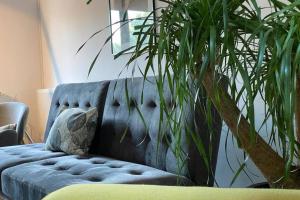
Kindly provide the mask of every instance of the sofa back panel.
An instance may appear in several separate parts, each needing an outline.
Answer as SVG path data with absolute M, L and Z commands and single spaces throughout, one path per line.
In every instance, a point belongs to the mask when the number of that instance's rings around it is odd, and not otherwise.
M 60 111 L 64 108 L 74 108 L 78 107 L 86 110 L 92 107 L 98 107 L 99 125 L 102 121 L 103 110 L 106 96 L 109 83 L 108 81 L 101 81 L 103 82 L 80 83 L 62 84 L 57 86 L 54 92 L 48 117 L 44 139 L 46 141 L 50 130 L 54 122 Z M 98 131 L 100 126 L 98 125 L 95 137 L 98 137 Z
M 194 144 L 188 140 L 183 129 L 181 136 L 181 142 L 180 146 L 184 153 L 182 156 L 182 162 L 179 163 L 174 154 L 175 140 L 172 139 L 172 133 L 165 120 L 161 125 L 161 130 L 163 130 L 165 137 L 161 137 L 159 133 L 160 109 L 160 99 L 154 77 L 150 77 L 144 82 L 143 78 L 123 79 L 110 82 L 104 109 L 100 138 L 96 142 L 99 148 L 98 154 L 122 160 L 143 164 L 173 173 L 179 173 L 190 178 L 198 185 L 205 185 L 209 175 L 197 150 Z M 185 122 L 193 132 L 197 130 L 205 145 L 207 152 L 209 148 L 210 139 L 207 127 L 203 117 L 201 113 L 194 113 L 190 105 L 185 105 L 184 118 Z M 167 105 L 174 107 L 171 93 L 167 83 L 164 86 L 164 97 Z M 221 125 L 220 118 L 216 115 L 214 120 L 215 122 L 216 132 L 215 136 L 217 141 L 219 140 Z M 212 154 L 217 154 L 218 150 L 218 141 L 214 143 Z M 212 169 L 215 169 L 215 163 L 213 163 Z M 142 99 L 142 91 L 144 91 Z

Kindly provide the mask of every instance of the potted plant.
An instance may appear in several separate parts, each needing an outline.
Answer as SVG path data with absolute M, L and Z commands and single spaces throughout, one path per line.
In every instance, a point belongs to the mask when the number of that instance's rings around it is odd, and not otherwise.
M 205 91 L 208 97 L 205 111 L 211 110 L 208 108 L 213 104 L 237 140 L 239 145 L 251 158 L 267 180 L 271 187 L 280 188 L 300 188 L 300 179 L 297 165 L 300 136 L 300 85 L 300 17 L 299 13 L 300 5 L 300 0 L 289 0 L 287 4 L 276 0 L 269 0 L 269 11 L 264 15 L 265 8 L 260 7 L 257 0 L 160 0 L 165 3 L 167 7 L 155 9 L 159 14 L 152 25 L 146 22 L 152 17 L 147 17 L 136 33 L 138 37 L 136 44 L 122 52 L 118 56 L 133 50 L 127 66 L 142 56 L 147 55 L 146 63 L 143 73 L 145 79 L 150 70 L 157 74 L 157 86 L 160 91 L 163 81 L 167 80 L 171 88 L 177 87 L 174 94 L 177 105 L 183 106 L 184 99 L 192 100 L 198 97 L 191 92 L 190 79 L 197 91 Z M 255 101 L 258 97 L 262 98 L 266 111 L 262 125 L 271 120 L 272 126 L 269 136 L 269 140 L 264 140 L 257 130 L 255 123 L 256 116 L 254 111 Z M 227 77 L 228 90 L 223 87 L 220 80 L 223 75 Z M 269 141 L 273 141 L 279 146 L 279 150 L 274 150 Z M 237 78 L 241 79 L 241 86 L 237 86 Z M 90 68 L 92 69 L 98 57 L 97 55 Z M 180 126 L 181 120 L 172 119 Z M 243 106 L 238 106 L 237 102 L 244 102 Z M 208 123 L 210 113 L 206 112 Z M 164 96 L 160 95 L 161 101 L 164 102 Z M 157 59 L 159 64 L 154 64 Z M 169 112 L 166 108 L 164 112 Z

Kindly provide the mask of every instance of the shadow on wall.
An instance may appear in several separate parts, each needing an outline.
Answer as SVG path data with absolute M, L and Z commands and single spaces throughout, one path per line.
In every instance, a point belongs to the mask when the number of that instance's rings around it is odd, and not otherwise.
M 40 141 L 43 141 L 44 139 L 44 134 L 43 134 L 45 130 L 47 121 L 48 119 L 48 115 L 50 108 L 52 98 L 54 91 L 54 89 L 41 89 L 37 91 L 37 101 L 38 113 L 37 111 L 38 120 L 39 130 L 41 130 Z
M 43 34 L 44 38 L 46 44 L 45 45 L 47 48 L 51 61 L 54 74 L 54 78 L 55 78 L 57 84 L 61 84 L 62 82 L 61 76 L 60 76 L 58 67 L 59 68 L 58 64 L 54 55 L 54 51 L 51 43 L 50 40 L 49 32 L 47 28 L 44 15 L 40 12 L 40 20 L 41 34 Z

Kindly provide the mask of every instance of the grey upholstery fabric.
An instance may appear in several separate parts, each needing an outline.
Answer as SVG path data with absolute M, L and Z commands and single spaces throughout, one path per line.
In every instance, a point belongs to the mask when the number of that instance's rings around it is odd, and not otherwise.
M 108 183 L 131 184 L 150 184 L 171 185 L 175 185 L 179 182 L 184 185 L 190 185 L 193 183 L 183 177 L 179 177 L 170 173 L 146 166 L 112 159 L 103 157 L 88 157 L 76 156 L 74 155 L 49 159 L 32 163 L 28 163 L 7 169 L 2 174 L 3 193 L 11 199 L 22 200 L 37 200 L 58 189 L 69 185 L 83 183 Z
M 181 147 L 185 154 L 183 157 L 185 165 L 184 168 L 176 159 L 172 150 L 175 144 L 169 127 L 165 127 L 166 138 L 158 139 L 159 130 L 160 108 L 159 96 L 154 77 L 149 77 L 145 83 L 142 78 L 126 79 L 111 81 L 107 95 L 104 111 L 101 130 L 101 137 L 98 141 L 99 145 L 99 153 L 105 156 L 136 163 L 143 164 L 172 173 L 178 173 L 190 178 L 199 185 L 207 185 L 207 181 L 210 177 L 209 184 L 213 185 L 213 180 L 200 157 L 196 147 L 193 143 L 188 141 L 183 131 L 181 142 Z M 221 129 L 221 121 L 218 115 L 214 115 L 214 127 L 215 129 L 214 140 L 210 141 L 210 135 L 206 126 L 205 119 L 200 112 L 195 113 L 187 104 L 185 112 L 185 118 L 187 126 L 197 132 L 205 145 L 208 153 L 209 143 L 212 143 L 213 157 L 218 151 L 218 145 Z M 173 106 L 172 96 L 168 84 L 164 85 L 164 96 L 167 103 L 170 107 Z M 141 112 L 147 124 L 146 128 L 139 113 Z M 127 83 L 128 94 L 130 102 L 127 101 L 126 92 L 125 93 Z M 215 162 L 213 162 L 211 167 L 213 171 L 215 167 Z M 144 90 L 143 99 L 141 99 L 142 90 Z M 161 140 L 159 147 L 156 142 Z M 168 145 L 166 139 L 172 144 Z M 206 97 L 200 97 L 204 101 Z M 129 103 L 130 111 L 127 108 Z M 176 167 L 182 167 L 180 170 Z
M 57 86 L 53 95 L 47 123 L 45 132 L 44 141 L 46 141 L 50 130 L 56 118 L 62 107 L 71 108 L 81 108 L 86 110 L 92 107 L 96 107 L 98 109 L 99 123 L 101 125 L 103 111 L 107 90 L 109 83 L 107 80 L 102 82 L 84 83 L 64 84 Z
M 46 151 L 44 147 L 44 144 L 30 144 L 28 145 L 24 145 L 14 146 L 4 147 L 0 148 L 0 174 L 4 170 L 10 167 L 29 162 L 31 162 L 45 159 L 60 156 L 64 156 L 65 154 L 61 152 L 56 152 Z
M 86 111 L 80 108 L 72 108 L 64 111 L 58 116 L 53 125 L 51 129 L 48 137 L 46 143 L 46 149 L 54 151 L 62 151 L 68 154 L 83 155 L 88 153 L 91 143 L 94 137 L 97 126 L 98 120 L 98 113 L 97 108 L 92 108 Z
M 63 153 L 55 153 L 43 150 L 44 144 L 5 148 L 0 148 L 0 170 L 4 170 L 2 174 L 3 193 L 11 199 L 27 199 L 36 200 L 55 190 L 68 185 L 79 183 L 134 183 L 168 185 L 175 185 L 179 183 L 185 185 L 213 185 L 211 174 L 207 171 L 195 145 L 187 139 L 186 134 L 182 134 L 180 146 L 184 152 L 182 163 L 178 163 L 172 151 L 175 143 L 170 129 L 165 122 L 161 125 L 166 137 L 162 138 L 158 137 L 159 130 L 160 108 L 159 96 L 153 77 L 149 77 L 149 81 L 143 82 L 143 78 L 138 78 L 106 82 L 71 84 L 60 85 L 56 88 L 52 101 L 45 133 L 45 142 L 55 119 L 63 108 L 72 108 L 77 107 L 85 109 L 96 106 L 99 115 L 97 128 L 90 152 L 90 157 L 67 156 Z M 212 138 L 209 134 L 205 119 L 200 112 L 195 112 L 187 102 L 183 119 L 190 129 L 195 131 L 203 141 L 204 147 L 208 152 L 209 144 L 212 144 L 212 162 L 211 171 L 214 171 L 222 122 L 213 108 L 213 116 L 215 133 Z M 171 93 L 167 85 L 164 85 L 164 93 L 167 104 L 171 107 L 177 106 L 173 103 Z M 205 96 L 201 96 L 198 106 L 205 101 Z M 127 83 L 129 102 L 127 101 L 125 85 Z M 145 126 L 139 113 L 142 113 L 147 126 Z M 176 168 L 184 163 L 182 171 Z M 144 92 L 143 101 L 141 97 L 142 89 Z M 50 156 L 55 158 L 46 159 Z M 156 142 L 160 140 L 160 145 Z
M 0 126 L 6 125 L 9 124 L 17 124 L 16 130 L 18 138 L 16 143 L 14 144 L 21 144 L 22 142 L 23 137 L 26 125 L 29 110 L 27 106 L 27 105 L 24 104 L 19 102 L 8 102 L 6 103 L 0 103 Z

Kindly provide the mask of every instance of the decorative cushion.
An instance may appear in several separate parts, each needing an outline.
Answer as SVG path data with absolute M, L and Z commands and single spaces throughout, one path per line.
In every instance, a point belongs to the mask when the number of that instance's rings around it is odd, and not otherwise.
M 7 130 L 16 130 L 16 124 L 7 124 L 9 125 L 1 126 L 0 128 L 0 132 Z
M 67 109 L 60 114 L 56 119 L 50 131 L 49 136 L 46 142 L 46 149 L 54 151 L 62 151 L 68 154 L 75 154 L 82 155 L 88 153 L 91 143 L 94 137 L 97 125 L 98 113 L 97 109 L 93 108 L 86 111 L 80 108 L 70 108 L 72 109 Z

